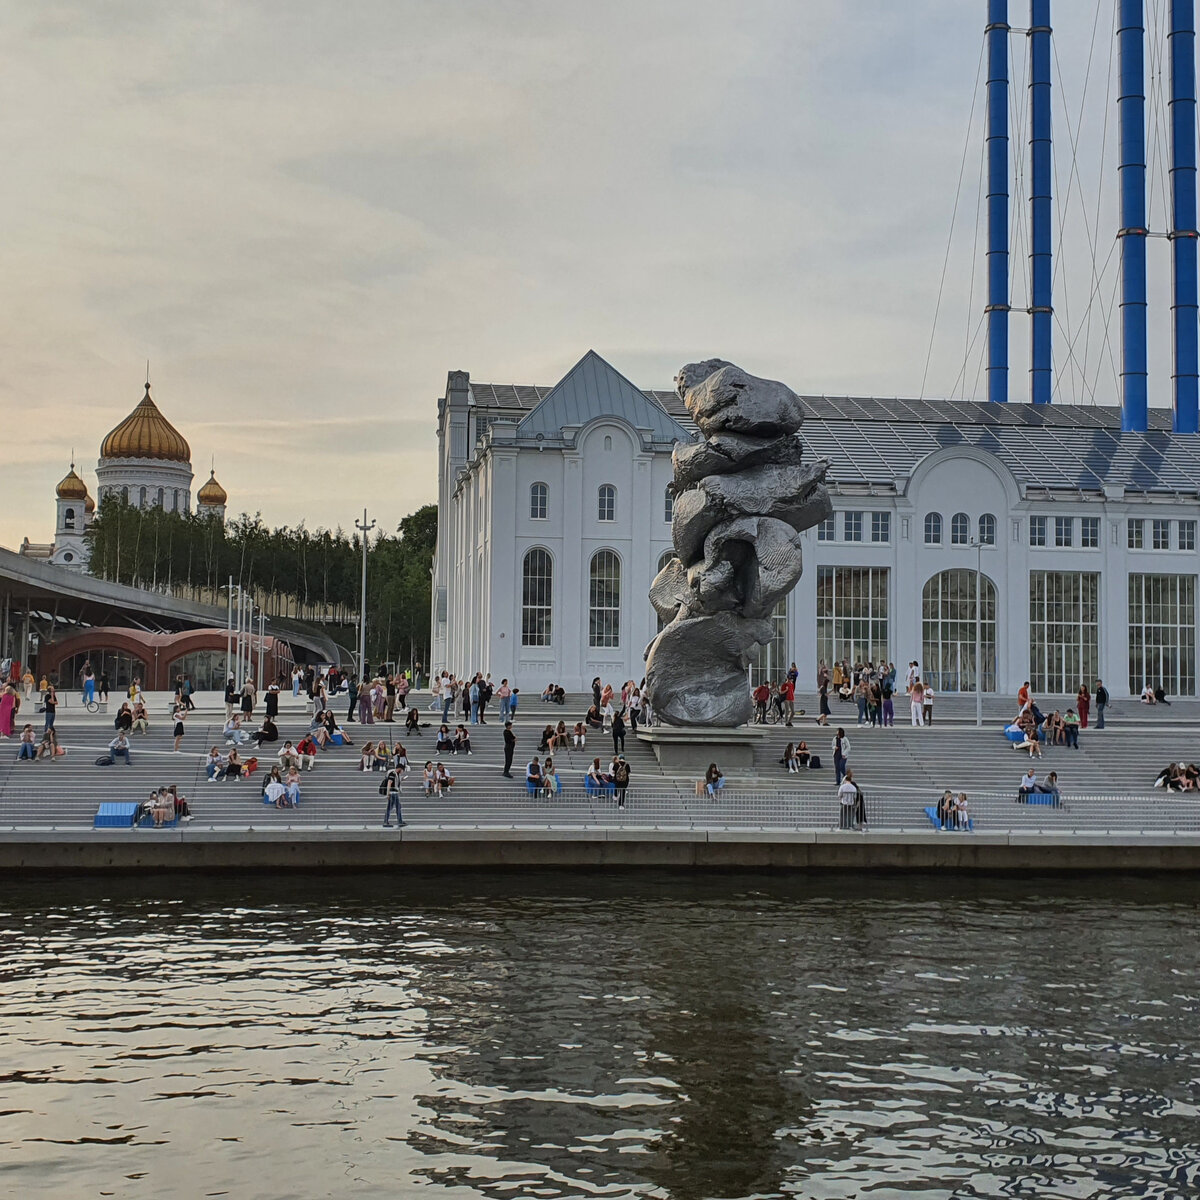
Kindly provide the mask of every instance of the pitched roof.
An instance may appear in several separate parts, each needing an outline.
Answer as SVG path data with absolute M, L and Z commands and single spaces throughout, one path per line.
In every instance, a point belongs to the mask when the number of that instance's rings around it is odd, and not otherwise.
M 654 442 L 690 441 L 695 433 L 667 413 L 663 406 L 650 399 L 595 352 L 590 349 L 555 387 L 519 422 L 517 437 L 541 436 L 559 438 L 565 426 L 581 426 L 598 417 L 609 416 L 620 418 L 635 428 L 649 428 Z
M 954 445 L 974 446 L 997 456 L 1022 486 L 1094 492 L 1115 484 L 1135 493 L 1200 494 L 1200 435 L 1174 435 L 1170 410 L 1150 409 L 1147 433 L 1121 433 L 1121 410 L 1114 406 L 1002 404 L 961 400 L 810 396 L 801 396 L 805 417 L 801 435 L 814 456 L 830 461 L 829 479 L 835 483 L 890 486 L 911 474 L 927 455 Z M 638 411 L 631 424 L 661 429 L 661 417 L 652 424 L 644 414 L 658 408 L 671 430 L 663 440 L 692 439 L 698 434 L 680 398 L 672 391 L 640 391 L 592 351 L 555 387 L 470 383 L 476 405 L 495 416 L 501 410 L 520 421 L 519 432 L 557 436 L 563 425 L 579 424 L 600 412 Z

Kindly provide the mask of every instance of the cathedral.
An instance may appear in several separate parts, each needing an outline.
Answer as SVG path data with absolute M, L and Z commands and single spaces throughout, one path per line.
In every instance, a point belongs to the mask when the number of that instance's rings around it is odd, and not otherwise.
M 139 508 L 160 507 L 168 511 L 191 512 L 191 489 L 193 478 L 190 447 L 184 437 L 162 414 L 151 395 L 151 384 L 146 382 L 144 396 L 130 414 L 109 432 L 102 442 L 96 470 L 97 494 L 101 503 L 111 495 Z M 55 537 L 51 544 L 34 544 L 26 538 L 19 552 L 73 569 L 86 569 L 88 554 L 86 531 L 96 511 L 96 503 L 72 461 L 68 474 L 57 484 Z M 228 496 L 212 472 L 196 494 L 197 512 L 224 521 Z

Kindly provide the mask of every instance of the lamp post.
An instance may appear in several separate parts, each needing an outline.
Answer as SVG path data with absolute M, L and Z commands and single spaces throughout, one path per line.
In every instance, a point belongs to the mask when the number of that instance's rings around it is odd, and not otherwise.
M 359 652 L 359 678 L 361 683 L 365 675 L 365 633 L 367 585 L 367 537 L 370 531 L 375 527 L 377 523 L 374 519 L 367 523 L 367 511 L 364 507 L 362 523 L 355 521 L 355 527 L 362 532 L 362 565 Z
M 972 537 L 969 544 L 977 550 L 977 565 L 975 575 L 976 607 L 974 668 L 975 673 L 976 719 L 976 726 L 982 728 L 982 683 L 981 638 L 982 610 L 983 601 L 981 560 L 984 543 L 979 537 Z

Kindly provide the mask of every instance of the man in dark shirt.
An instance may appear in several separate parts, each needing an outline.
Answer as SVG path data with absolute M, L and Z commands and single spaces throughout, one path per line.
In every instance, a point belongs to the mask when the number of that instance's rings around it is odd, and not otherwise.
M 1094 693 L 1097 709 L 1097 717 L 1096 728 L 1101 729 L 1105 727 L 1105 709 L 1109 702 L 1109 694 L 1101 680 L 1097 679 Z
M 512 724 L 510 720 L 505 724 L 504 735 L 504 766 L 503 775 L 507 778 L 512 778 L 511 771 L 516 742 L 515 736 L 512 730 Z

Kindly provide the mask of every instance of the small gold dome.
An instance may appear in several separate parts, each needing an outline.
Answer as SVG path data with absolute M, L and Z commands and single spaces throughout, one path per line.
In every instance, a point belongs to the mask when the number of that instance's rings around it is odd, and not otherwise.
M 190 464 L 190 450 L 186 441 L 161 413 L 150 396 L 150 384 L 146 383 L 144 397 L 128 417 L 112 430 L 104 439 L 100 453 L 101 459 L 153 459 Z
M 205 506 L 224 506 L 228 498 L 227 493 L 215 478 L 215 469 L 210 472 L 210 478 L 197 492 L 196 497 L 198 505 Z
M 86 496 L 84 508 L 86 513 L 91 514 L 95 512 L 96 506 L 95 500 L 89 495 Z
M 61 480 L 56 489 L 56 493 L 59 499 L 80 500 L 88 497 L 86 483 L 76 474 L 73 462 L 69 473 Z

